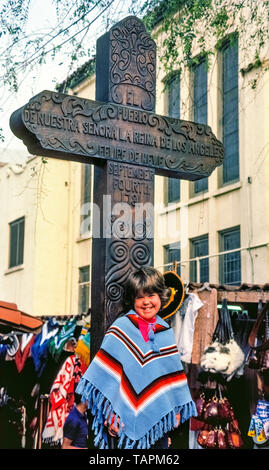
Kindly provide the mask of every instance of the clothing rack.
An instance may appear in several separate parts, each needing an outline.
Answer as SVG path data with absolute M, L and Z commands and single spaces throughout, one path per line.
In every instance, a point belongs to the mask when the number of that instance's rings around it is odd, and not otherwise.
M 254 284 L 242 284 L 239 286 L 234 286 L 221 284 L 201 283 L 189 282 L 185 284 L 189 292 L 195 290 L 200 291 L 200 290 L 216 288 L 217 292 L 217 296 L 218 302 L 221 302 L 223 298 L 226 298 L 227 302 L 236 303 L 252 303 L 258 304 L 260 300 L 264 303 L 269 302 L 269 284 L 260 285 Z

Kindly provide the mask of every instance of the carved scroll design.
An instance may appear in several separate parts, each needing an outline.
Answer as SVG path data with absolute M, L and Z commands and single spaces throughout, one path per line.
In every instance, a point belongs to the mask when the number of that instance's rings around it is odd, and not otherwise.
M 155 102 L 155 80 L 156 58 L 156 45 L 146 31 L 142 22 L 134 17 L 128 17 L 111 29 L 110 36 L 111 46 L 110 61 L 110 73 L 111 93 L 113 102 L 119 104 L 123 103 L 121 85 L 130 85 L 140 88 L 143 93 L 141 105 L 142 109 L 153 110 Z
M 107 158 L 117 158 L 113 149 L 119 145 L 119 129 L 125 129 L 132 137 L 133 121 L 138 131 L 145 132 L 154 137 L 160 146 L 161 139 L 174 141 L 176 146 L 172 149 L 160 147 L 156 147 L 156 160 L 152 159 L 147 166 L 184 173 L 189 177 L 189 173 L 197 174 L 203 177 L 211 175 L 213 167 L 222 164 L 224 156 L 222 143 L 218 141 L 209 126 L 162 116 L 153 113 L 111 103 L 101 103 L 49 91 L 44 91 L 30 100 L 22 109 L 23 124 L 39 141 L 43 149 L 90 157 L 106 158 L 104 155 L 99 155 L 99 142 L 103 145 L 108 145 L 110 149 L 110 154 Z M 89 136 L 83 132 L 83 124 L 87 120 L 97 126 L 96 129 L 113 129 L 114 135 L 110 138 L 99 136 Z M 125 142 L 126 153 L 122 157 L 122 161 L 127 163 L 131 162 L 129 152 L 138 151 L 151 153 L 151 147 L 141 147 L 130 140 Z M 70 130 L 66 131 L 64 126 L 57 128 L 50 127 L 50 121 L 53 117 L 63 123 L 69 123 L 78 126 L 79 132 Z M 200 152 L 200 145 L 213 146 L 205 153 Z M 26 145 L 30 138 L 28 133 L 24 136 Z M 133 120 L 134 112 L 138 113 L 134 122 Z M 192 152 L 192 144 L 197 145 Z M 175 151 L 178 144 L 180 149 Z M 185 144 L 184 151 L 180 150 Z M 49 121 L 43 123 L 42 119 Z

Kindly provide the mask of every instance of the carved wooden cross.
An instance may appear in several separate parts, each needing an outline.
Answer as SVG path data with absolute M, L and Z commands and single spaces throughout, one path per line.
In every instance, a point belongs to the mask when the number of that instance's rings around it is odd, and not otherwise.
M 209 126 L 163 116 L 155 114 L 156 58 L 156 45 L 146 31 L 142 22 L 135 17 L 128 17 L 112 27 L 110 31 L 97 40 L 96 69 L 96 101 L 89 100 L 50 91 L 44 91 L 35 96 L 24 106 L 13 113 L 10 120 L 10 126 L 14 134 L 23 140 L 31 154 L 94 164 L 94 202 L 99 207 L 101 214 L 100 236 L 93 237 L 92 251 L 91 336 L 91 357 L 95 355 L 100 346 L 104 333 L 117 314 L 124 283 L 131 271 L 145 265 L 153 265 L 153 224 L 154 210 L 147 214 L 143 207 L 154 207 L 154 174 L 194 181 L 210 175 L 215 168 L 223 163 L 224 151 L 221 142 L 217 140 Z M 128 207 L 132 217 L 127 220 L 121 214 Z M 137 209 L 142 207 L 142 217 L 137 217 Z M 111 209 L 107 211 L 104 201 L 109 201 Z

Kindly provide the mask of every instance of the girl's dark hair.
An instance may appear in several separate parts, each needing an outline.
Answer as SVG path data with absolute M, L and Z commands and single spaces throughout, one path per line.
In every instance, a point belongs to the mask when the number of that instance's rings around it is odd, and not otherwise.
M 152 267 L 143 267 L 138 270 L 130 274 L 124 286 L 124 291 L 121 305 L 122 309 L 122 314 L 127 313 L 130 309 L 134 309 L 135 298 L 137 297 L 139 291 L 147 293 L 156 293 L 159 295 L 161 302 L 161 308 L 167 303 L 170 297 L 171 293 L 170 288 L 166 287 L 164 278 L 162 274 L 156 269 Z

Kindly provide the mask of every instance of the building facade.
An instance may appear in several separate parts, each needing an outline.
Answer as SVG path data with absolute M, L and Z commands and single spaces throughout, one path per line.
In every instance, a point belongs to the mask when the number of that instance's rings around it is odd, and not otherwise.
M 226 42 L 216 51 L 212 67 L 208 68 L 198 49 L 193 52 L 198 59 L 195 65 L 180 71 L 176 69 L 167 74 L 158 62 L 156 113 L 209 124 L 217 138 L 224 142 L 225 160 L 223 166 L 216 169 L 210 177 L 194 182 L 155 176 L 155 204 L 154 265 L 163 271 L 174 267 L 185 282 L 206 282 L 239 285 L 243 283 L 264 284 L 269 279 L 269 167 L 268 163 L 269 119 L 269 87 L 267 66 L 269 57 L 265 57 L 260 66 L 264 71 L 254 89 L 248 84 L 255 79 L 256 69 L 248 67 L 241 55 L 243 38 L 239 37 L 234 42 Z M 90 305 L 92 235 L 98 221 L 92 207 L 93 166 L 68 161 L 30 157 L 22 167 L 7 164 L 0 166 L 0 195 L 2 203 L 0 241 L 0 299 L 15 303 L 24 311 L 33 315 L 70 315 L 87 312 Z M 59 87 L 61 91 L 91 99 L 95 98 L 94 62 L 90 61 Z M 163 36 L 161 32 L 155 36 L 159 51 L 162 46 Z

